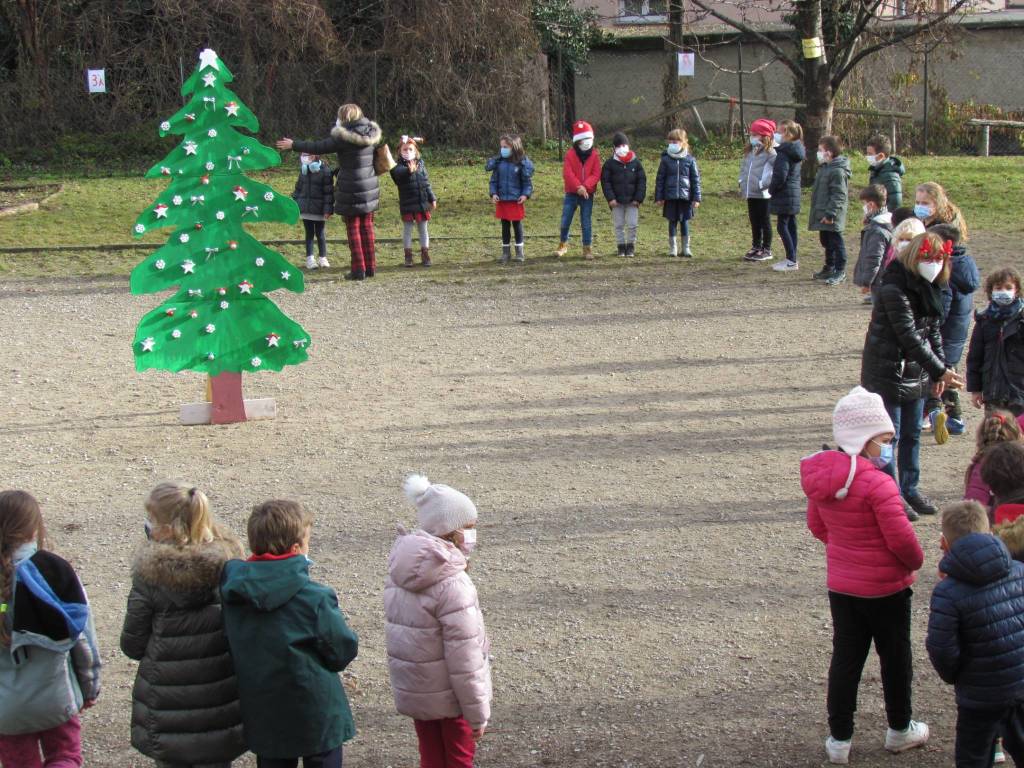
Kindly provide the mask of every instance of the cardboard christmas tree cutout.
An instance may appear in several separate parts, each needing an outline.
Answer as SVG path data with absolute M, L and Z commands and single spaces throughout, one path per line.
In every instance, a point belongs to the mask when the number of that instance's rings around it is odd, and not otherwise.
M 210 375 L 210 419 L 187 417 L 184 406 L 182 421 L 222 423 L 246 420 L 246 406 L 268 401 L 242 401 L 241 373 L 274 370 L 306 361 L 310 337 L 303 328 L 283 314 L 265 294 L 280 288 L 303 292 L 304 276 L 278 253 L 264 246 L 246 231 L 244 224 L 269 221 L 295 223 L 299 212 L 295 201 L 244 175 L 280 164 L 280 154 L 237 129 L 255 132 L 260 128 L 256 117 L 227 86 L 234 77 L 213 50 L 205 49 L 192 76 L 182 85 L 182 96 L 191 97 L 185 107 L 160 125 L 160 135 L 174 134 L 183 137 L 179 145 L 145 174 L 147 178 L 167 177 L 172 183 L 136 220 L 133 236 L 140 237 L 153 228 L 175 227 L 168 242 L 132 270 L 130 286 L 133 295 L 175 289 L 173 296 L 141 319 L 132 345 L 137 369 L 196 370 Z

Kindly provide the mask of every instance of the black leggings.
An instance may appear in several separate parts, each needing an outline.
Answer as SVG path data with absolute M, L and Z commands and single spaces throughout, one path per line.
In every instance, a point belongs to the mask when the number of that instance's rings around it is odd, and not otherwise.
M 514 229 L 516 240 L 516 244 L 522 244 L 524 240 L 522 220 L 513 221 L 501 219 L 502 233 L 502 241 L 503 245 L 509 245 L 511 242 L 511 231 Z
M 769 249 L 771 245 L 772 237 L 771 220 L 769 210 L 770 200 L 758 198 L 747 198 L 748 212 L 752 234 L 752 247 Z
M 318 251 L 321 258 L 326 257 L 327 248 L 326 248 L 325 225 L 325 221 L 319 221 L 303 219 L 303 224 L 305 232 L 305 245 L 307 258 L 313 256 L 313 239 L 316 238 L 318 246 Z

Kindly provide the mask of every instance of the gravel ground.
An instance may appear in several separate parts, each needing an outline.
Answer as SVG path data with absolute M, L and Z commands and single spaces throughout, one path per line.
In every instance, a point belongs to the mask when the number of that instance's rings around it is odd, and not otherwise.
M 7 381 L 0 403 L 2 484 L 30 489 L 41 499 L 55 549 L 73 561 L 93 600 L 105 662 L 105 689 L 98 706 L 83 715 L 88 766 L 148 766 L 127 744 L 133 666 L 117 650 L 133 551 L 142 536 L 143 498 L 152 485 L 168 477 L 186 477 L 210 493 L 217 514 L 240 533 L 250 506 L 271 496 L 297 497 L 317 514 L 312 546 L 315 578 L 333 586 L 362 644 L 347 679 L 360 735 L 346 747 L 346 765 L 411 768 L 417 764 L 412 723 L 393 712 L 383 646 L 382 586 L 395 524 L 415 517 L 400 495 L 401 477 L 415 469 L 468 492 L 480 508 L 480 546 L 472 567 L 494 647 L 495 715 L 478 757 L 479 766 L 810 766 L 823 764 L 825 676 L 831 647 L 822 547 L 805 529 L 797 461 L 829 439 L 833 402 L 855 384 L 868 313 L 851 287 L 828 290 L 809 281 L 810 270 L 779 276 L 762 268 L 663 262 L 565 277 L 551 261 L 520 268 L 504 280 L 438 284 L 422 271 L 358 285 L 319 281 L 304 296 L 274 295 L 286 313 L 303 324 L 314 338 L 310 362 L 279 374 L 246 377 L 247 395 L 277 397 L 278 419 L 216 428 L 178 426 L 177 406 L 202 398 L 203 381 L 195 374 L 134 373 L 129 345 L 135 323 L 157 298 L 128 296 L 124 282 L 9 282 L 0 286 L 0 361 Z M 951 692 L 930 669 L 923 646 L 928 602 L 939 554 L 937 520 L 916 524 L 926 555 L 914 602 L 915 716 L 932 725 L 932 743 L 919 752 L 894 759 L 882 750 L 885 724 L 876 659 L 866 668 L 852 760 L 862 766 L 950 766 L 955 709 Z M 972 440 L 960 438 L 941 448 L 924 441 L 922 489 L 939 502 L 957 499 Z

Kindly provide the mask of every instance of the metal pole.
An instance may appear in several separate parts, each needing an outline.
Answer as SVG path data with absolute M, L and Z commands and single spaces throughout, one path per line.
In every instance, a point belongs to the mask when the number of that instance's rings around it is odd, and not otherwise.
M 558 157 L 561 158 L 563 154 L 564 114 L 564 85 L 563 80 L 564 74 L 562 62 L 562 52 L 561 45 L 559 45 L 557 58 L 558 76 L 558 112 L 556 125 L 558 136 Z
M 743 73 L 742 39 L 737 41 L 738 65 L 738 86 L 739 100 L 740 122 L 741 131 L 746 131 L 746 124 L 744 110 Z
M 923 154 L 928 155 L 928 143 L 929 137 L 928 133 L 929 125 L 929 52 L 925 49 L 924 58 L 924 84 L 923 107 L 924 116 L 923 129 Z

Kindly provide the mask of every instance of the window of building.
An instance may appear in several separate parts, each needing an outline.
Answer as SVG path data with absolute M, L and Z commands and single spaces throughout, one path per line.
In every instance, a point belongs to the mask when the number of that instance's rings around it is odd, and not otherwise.
M 641 23 L 664 23 L 667 19 L 667 0 L 620 0 L 617 22 L 630 24 Z

